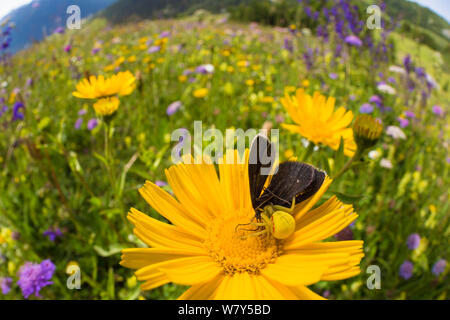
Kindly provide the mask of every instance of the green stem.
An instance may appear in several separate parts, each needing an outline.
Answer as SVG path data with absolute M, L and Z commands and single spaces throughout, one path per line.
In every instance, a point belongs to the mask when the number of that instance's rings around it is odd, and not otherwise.
M 309 142 L 309 144 L 303 157 L 303 162 L 305 162 L 309 159 L 311 155 L 314 150 L 315 144 L 314 144 L 311 142 Z
M 351 166 L 355 159 L 357 159 L 361 156 L 360 155 L 359 149 L 355 152 L 354 156 L 350 159 L 349 160 L 341 169 L 333 178 L 333 180 L 335 180 L 337 179 L 345 173 Z

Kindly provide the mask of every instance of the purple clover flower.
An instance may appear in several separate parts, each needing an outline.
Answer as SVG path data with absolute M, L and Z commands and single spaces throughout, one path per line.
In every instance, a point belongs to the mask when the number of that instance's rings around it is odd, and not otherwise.
M 421 238 L 419 234 L 418 233 L 414 233 L 410 235 L 407 240 L 407 245 L 410 250 L 414 250 L 418 248 L 420 244 Z
M 170 116 L 174 114 L 182 105 L 181 101 L 176 101 L 172 103 L 167 107 L 167 108 L 166 112 L 168 116 Z
M 345 42 L 350 45 L 359 47 L 362 46 L 362 42 L 357 36 L 353 35 L 348 35 L 350 36 L 345 37 Z
M 374 108 L 370 103 L 365 103 L 360 107 L 359 112 L 365 114 L 369 114 L 373 112 Z
M 87 126 L 88 130 L 90 130 L 90 131 L 97 127 L 98 123 L 98 122 L 96 118 L 93 118 L 88 121 Z
M 402 128 L 404 128 L 408 126 L 409 124 L 409 120 L 405 118 L 398 117 L 397 119 L 399 123 L 399 126 Z
M 447 264 L 446 260 L 442 259 L 440 259 L 434 264 L 432 268 L 432 272 L 435 276 L 439 276 L 440 274 L 444 272 Z
M 401 277 L 406 280 L 410 279 L 412 277 L 413 271 L 413 267 L 414 269 L 413 263 L 407 260 L 405 260 L 403 264 L 400 266 L 399 273 L 400 277 Z
M 410 111 L 405 111 L 404 114 L 406 117 L 411 118 L 415 118 L 415 116 L 414 112 Z
M 74 126 L 74 127 L 76 130 L 80 129 L 83 122 L 83 119 L 82 118 L 78 118 Z
M 21 289 L 23 295 L 26 300 L 29 296 L 33 294 L 37 297 L 41 297 L 40 294 L 40 290 L 46 286 L 53 284 L 54 282 L 50 281 L 56 268 L 49 258 L 48 260 L 43 260 L 39 265 L 38 263 L 26 262 L 19 270 L 18 275 L 19 279 L 17 283 Z
M 329 73 L 329 77 L 334 80 L 338 78 L 338 74 L 333 72 L 331 73 Z
M 379 96 L 375 95 L 374 95 L 370 97 L 369 100 L 370 103 L 375 103 L 379 108 L 382 104 L 382 100 Z
M 1 277 L 0 280 L 0 287 L 3 295 L 5 295 L 9 293 L 11 289 L 12 282 L 12 278 L 8 277 Z
M 432 107 L 432 111 L 435 115 L 439 116 L 443 116 L 444 112 L 444 111 L 439 105 L 435 105 Z
M 153 46 L 148 49 L 148 53 L 155 53 L 159 51 L 160 51 L 161 47 L 159 46 Z

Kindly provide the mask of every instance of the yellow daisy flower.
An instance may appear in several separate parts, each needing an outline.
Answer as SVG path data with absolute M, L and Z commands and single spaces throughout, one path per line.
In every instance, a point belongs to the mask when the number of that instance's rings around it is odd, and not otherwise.
M 101 75 L 97 77 L 95 76 L 90 76 L 89 79 L 84 79 L 79 82 L 76 87 L 77 91 L 73 92 L 73 96 L 80 98 L 89 99 L 94 99 L 112 96 L 112 95 L 116 95 L 123 96 L 131 94 L 135 88 L 135 84 L 136 80 L 134 76 L 131 72 L 127 71 L 125 72 L 120 72 L 117 74 L 105 79 L 105 77 Z
M 102 116 L 107 116 L 111 115 L 118 109 L 120 102 L 120 100 L 116 97 L 112 97 L 110 98 L 106 98 L 98 100 L 93 106 L 96 113 Z
M 335 196 L 311 211 L 311 209 L 330 186 L 331 179 L 327 177 L 319 191 L 312 197 L 296 205 L 293 213 L 296 223 L 295 232 L 285 240 L 278 240 L 270 236 L 250 236 L 242 238 L 236 230 L 236 226 L 250 222 L 255 214 L 251 201 L 248 176 L 248 150 L 245 161 L 240 161 L 237 152 L 227 154 L 219 166 L 219 178 L 213 164 L 208 161 L 198 164 L 179 163 L 166 170 L 166 176 L 176 198 L 148 180 L 139 191 L 146 202 L 173 224 L 163 223 L 131 207 L 128 218 L 135 225 L 134 234 L 151 248 L 132 248 L 122 250 L 121 266 L 138 270 L 134 273 L 139 281 L 145 281 L 141 286 L 141 290 L 150 290 L 170 282 L 192 286 L 178 298 L 181 299 L 323 299 L 306 287 L 319 281 L 329 281 L 345 279 L 360 274 L 359 263 L 363 256 L 362 249 L 363 241 L 319 242 L 332 236 L 347 226 L 358 217 L 351 205 L 342 204 Z
M 317 92 L 312 96 L 305 93 L 303 88 L 296 90 L 296 95 L 291 97 L 285 92 L 285 97 L 280 100 L 282 104 L 292 119 L 297 124 L 281 124 L 284 128 L 292 132 L 300 134 L 315 144 L 321 143 L 330 147 L 335 150 L 338 149 L 342 137 L 344 141 L 344 154 L 350 157 L 354 155 L 357 147 L 353 137 L 353 131 L 351 127 L 348 127 L 352 121 L 353 117 L 352 111 L 347 111 L 344 107 L 340 107 L 335 112 L 335 97 L 326 97 Z
M 199 88 L 201 89 L 197 89 L 193 92 L 193 96 L 196 98 L 203 98 L 207 95 L 209 90 L 206 88 Z

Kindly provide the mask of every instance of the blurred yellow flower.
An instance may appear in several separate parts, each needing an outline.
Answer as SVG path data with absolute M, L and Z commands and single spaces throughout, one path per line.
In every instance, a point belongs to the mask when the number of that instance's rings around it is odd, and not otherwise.
M 118 109 L 120 102 L 120 100 L 116 97 L 109 97 L 111 98 L 106 98 L 98 100 L 93 106 L 94 108 L 96 113 L 102 116 L 108 116 L 112 114 Z
M 72 92 L 73 96 L 80 98 L 89 99 L 103 98 L 115 95 L 123 96 L 131 94 L 135 87 L 135 82 L 136 80 L 134 76 L 129 70 L 125 72 L 120 72 L 117 74 L 105 79 L 105 77 L 101 75 L 97 77 L 95 76 L 90 76 L 89 79 L 84 79 L 79 82 L 76 87 L 77 91 Z
M 330 147 L 336 151 L 339 147 L 341 137 L 344 141 L 344 154 L 351 157 L 356 150 L 356 144 L 354 141 L 352 128 L 348 127 L 352 121 L 353 117 L 353 113 L 341 107 L 334 111 L 335 103 L 335 98 L 331 97 L 327 98 L 318 92 L 311 96 L 305 93 L 304 89 L 298 89 L 295 96 L 290 96 L 286 92 L 284 98 L 281 98 L 281 103 L 289 114 L 292 119 L 296 124 L 281 124 L 284 128 L 292 132 L 300 134 L 315 144 L 321 143 Z
M 302 83 L 303 88 L 304 87 L 308 87 L 310 83 L 309 80 L 303 80 Z
M 237 62 L 237 66 L 241 68 L 245 68 L 249 66 L 249 62 L 245 60 L 242 60 Z
M 253 86 L 255 82 L 253 79 L 249 79 L 245 81 L 245 84 L 248 86 Z
M 183 83 L 187 81 L 187 76 L 185 75 L 179 75 L 178 78 L 179 82 Z
M 193 96 L 196 98 L 203 98 L 207 95 L 209 90 L 206 88 L 200 88 L 202 89 L 197 89 L 193 92 Z

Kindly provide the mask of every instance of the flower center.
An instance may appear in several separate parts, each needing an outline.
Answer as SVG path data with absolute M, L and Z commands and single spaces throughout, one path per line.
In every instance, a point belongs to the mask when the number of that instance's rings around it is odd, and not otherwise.
M 277 257 L 281 252 L 281 241 L 277 240 L 266 233 L 260 235 L 256 235 L 255 226 L 250 225 L 248 217 L 242 217 L 240 218 L 233 218 L 225 220 L 219 219 L 213 222 L 209 227 L 208 236 L 204 243 L 205 247 L 213 259 L 222 266 L 225 273 L 231 275 L 237 272 L 247 272 L 253 274 L 258 274 L 260 269 L 263 269 L 268 263 L 274 263 Z M 240 225 L 238 230 L 237 225 Z

